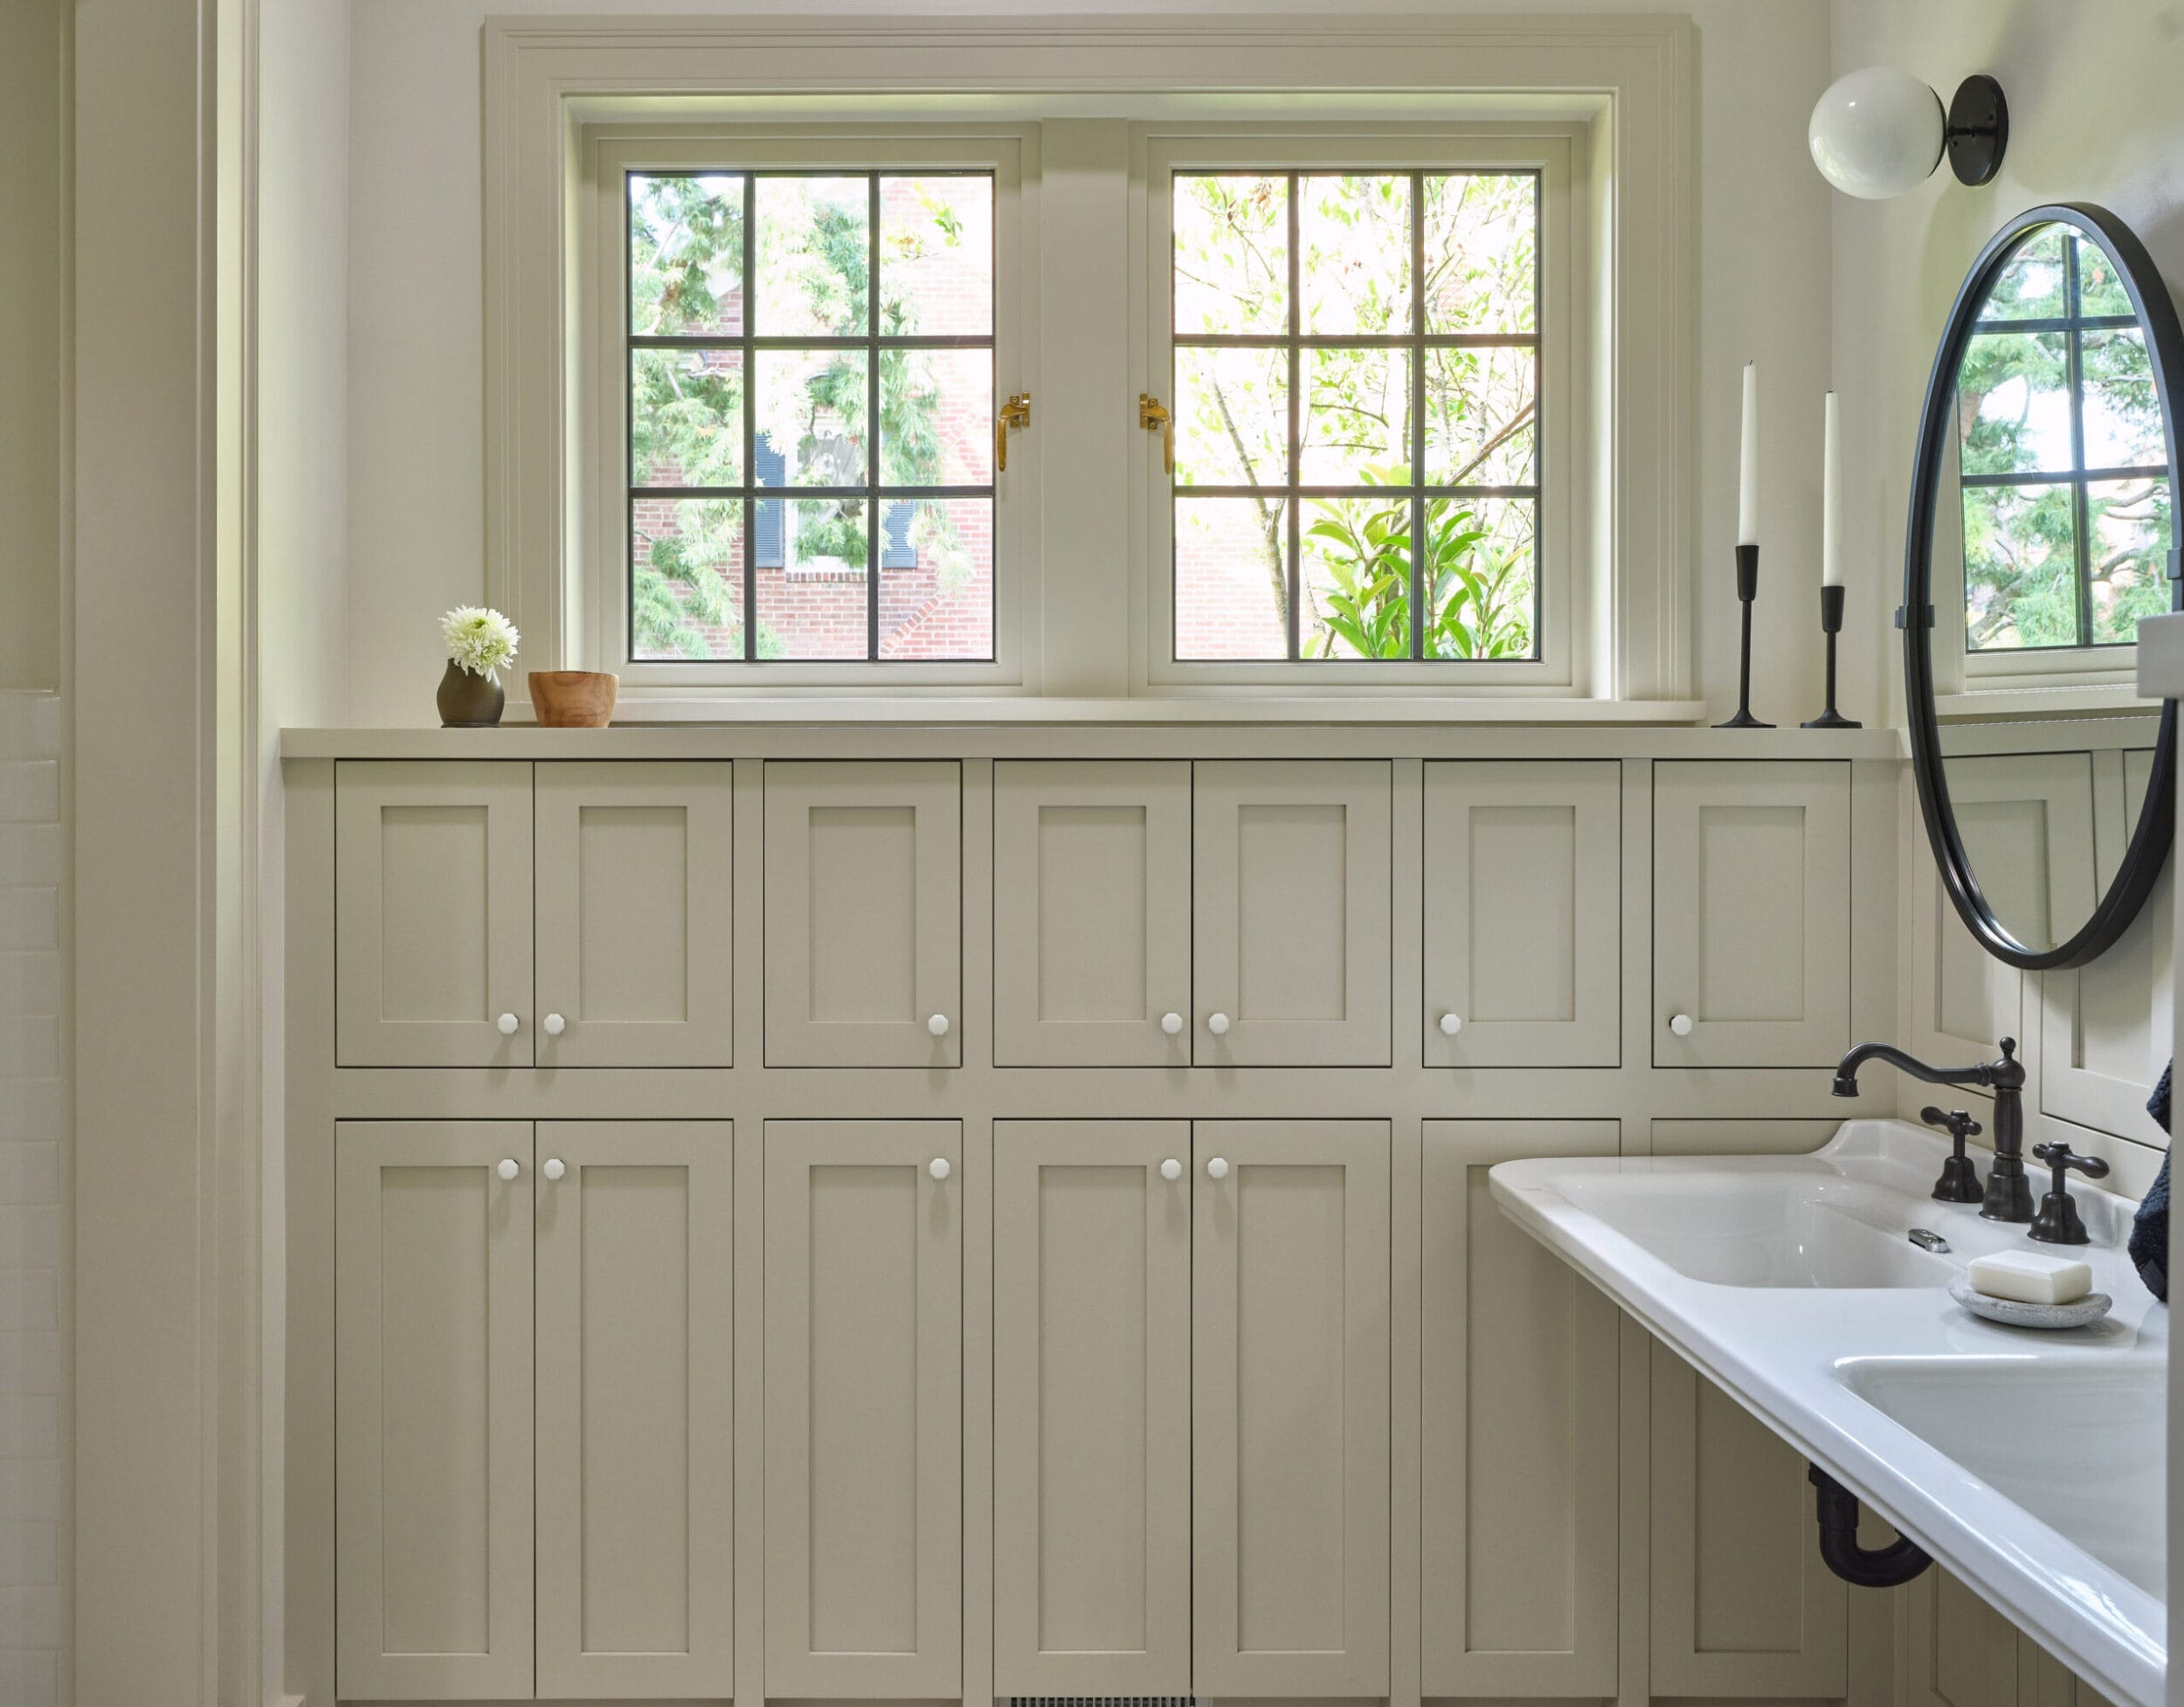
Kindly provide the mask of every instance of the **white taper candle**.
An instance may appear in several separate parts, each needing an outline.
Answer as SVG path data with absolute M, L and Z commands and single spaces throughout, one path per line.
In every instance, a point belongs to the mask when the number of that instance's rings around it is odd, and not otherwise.
M 1758 545 L 1757 520 L 1758 439 L 1756 363 L 1747 363 L 1743 370 L 1742 426 L 1738 494 L 1738 545 Z
M 1841 501 L 1840 429 L 1836 393 L 1831 390 L 1826 393 L 1824 405 L 1821 540 L 1821 567 L 1823 585 L 1838 586 L 1842 584 L 1840 553 Z

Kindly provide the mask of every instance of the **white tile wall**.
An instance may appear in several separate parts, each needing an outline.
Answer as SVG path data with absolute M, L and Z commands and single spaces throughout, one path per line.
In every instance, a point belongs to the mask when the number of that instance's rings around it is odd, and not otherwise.
M 60 704 L 52 694 L 0 692 L 0 1707 L 59 1707 L 64 1698 L 66 1449 L 66 1398 L 67 1297 L 66 1197 L 68 1181 L 64 1069 L 66 971 L 64 957 L 66 847 L 60 810 Z

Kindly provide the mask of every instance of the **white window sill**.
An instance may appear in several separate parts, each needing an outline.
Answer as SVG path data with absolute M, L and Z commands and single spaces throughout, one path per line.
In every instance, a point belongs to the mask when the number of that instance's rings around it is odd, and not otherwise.
M 1031 695 L 814 695 L 648 697 L 618 706 L 619 724 L 717 723 L 936 725 L 1048 724 L 1083 725 L 1572 724 L 1674 727 L 1698 722 L 1708 714 L 1705 701 L 1694 700 L 1628 701 L 1579 698 L 1446 696 L 1357 697 L 1234 695 L 1200 697 L 1158 695 L 1109 699 L 1071 699 Z M 529 707 L 511 697 L 506 722 L 528 722 Z
M 1985 688 L 1936 697 L 1936 715 L 1943 722 L 1985 720 L 2017 720 L 2074 714 L 2096 715 L 2124 712 L 2146 712 L 2159 708 L 2127 680 L 2067 687 Z

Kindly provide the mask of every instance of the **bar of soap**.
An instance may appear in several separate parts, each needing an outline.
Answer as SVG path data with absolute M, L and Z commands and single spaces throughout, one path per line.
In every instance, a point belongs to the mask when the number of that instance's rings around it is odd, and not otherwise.
M 2084 1261 L 2042 1253 L 2013 1250 L 1977 1256 L 1967 1266 L 1967 1277 L 1973 1289 L 1992 1297 L 2037 1304 L 2066 1304 L 2081 1298 L 2092 1289 L 2091 1268 Z

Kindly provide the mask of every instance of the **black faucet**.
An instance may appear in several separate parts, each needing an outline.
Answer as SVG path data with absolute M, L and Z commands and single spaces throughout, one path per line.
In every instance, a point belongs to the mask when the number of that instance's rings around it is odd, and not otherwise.
M 2068 1174 L 2073 1169 L 2084 1172 L 2090 1180 L 2105 1178 L 2110 1171 L 2105 1161 L 2074 1153 L 2065 1141 L 2035 1145 L 2031 1154 L 2053 1171 L 2052 1190 L 2043 1197 L 2028 1235 L 2033 1240 L 2048 1243 L 2081 1245 L 2090 1242 L 2080 1214 L 2068 1191 Z
M 1983 1219 L 2022 1224 L 2033 1220 L 2032 1194 L 2023 1160 L 2022 1093 L 2028 1075 L 2015 1057 L 2015 1040 L 2001 1039 L 2001 1060 L 1964 1068 L 1939 1068 L 1925 1064 L 1892 1046 L 1871 1041 L 1856 1046 L 1842 1058 L 1835 1075 L 1832 1094 L 1842 1098 L 1858 1096 L 1856 1073 L 1867 1061 L 1880 1060 L 1927 1083 L 1978 1085 L 1994 1091 L 1994 1157 L 1980 1212 Z

